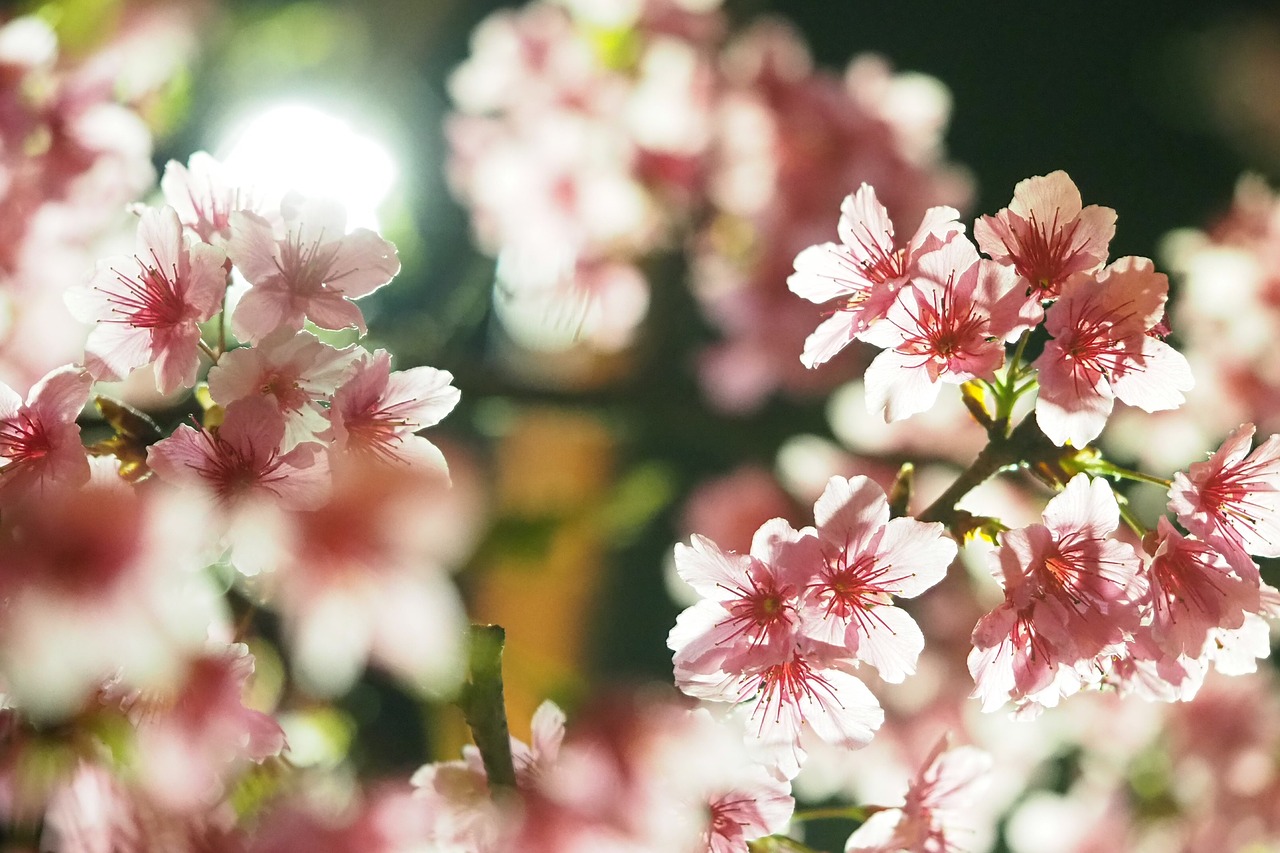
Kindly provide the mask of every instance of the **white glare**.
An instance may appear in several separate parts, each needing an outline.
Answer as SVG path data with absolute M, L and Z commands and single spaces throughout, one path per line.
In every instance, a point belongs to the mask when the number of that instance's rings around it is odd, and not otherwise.
M 260 188 L 263 197 L 277 198 L 292 190 L 308 197 L 328 197 L 341 201 L 347 208 L 349 228 L 360 227 L 378 230 L 377 210 L 389 193 L 396 176 L 396 166 L 389 152 L 377 141 L 354 131 L 342 120 L 312 107 L 299 104 L 284 104 L 267 109 L 242 124 L 223 147 L 222 161 L 235 173 Z

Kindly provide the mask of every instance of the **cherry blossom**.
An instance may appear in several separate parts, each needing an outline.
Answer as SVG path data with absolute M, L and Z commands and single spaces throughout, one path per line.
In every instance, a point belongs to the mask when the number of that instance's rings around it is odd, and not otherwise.
M 964 836 L 973 831 L 969 824 L 971 811 L 992 767 L 992 755 L 972 746 L 948 749 L 948 737 L 939 740 L 915 777 L 910 783 L 902 807 L 878 810 L 848 838 L 845 848 L 846 853 L 959 853 L 966 848 Z
M 788 779 L 797 773 L 805 755 L 800 739 L 810 733 L 830 744 L 852 749 L 868 743 L 884 716 L 876 699 L 854 673 L 847 651 L 804 635 L 799 629 L 802 586 L 821 564 L 820 545 L 812 532 L 795 532 L 783 519 L 773 519 L 757 532 L 749 558 L 723 554 L 714 544 L 694 538 L 694 546 L 680 549 L 677 558 L 682 577 L 707 598 L 682 613 L 667 641 L 675 653 L 675 683 L 689 695 L 716 702 L 751 703 L 753 710 L 745 728 L 748 741 L 764 761 Z
M 51 489 L 79 486 L 89 480 L 90 470 L 76 420 L 87 401 L 93 380 L 83 368 L 66 366 L 52 371 L 33 386 L 25 403 L 14 390 L 0 382 L 0 506 L 5 506 Z
M 752 780 L 741 783 L 731 790 L 715 793 L 708 802 L 709 824 L 704 836 L 704 842 L 709 853 L 740 853 L 747 848 L 747 842 L 783 831 L 794 813 L 795 802 L 789 791 L 789 785 L 773 777 L 761 767 L 757 767 Z
M 222 425 L 210 428 L 200 428 L 184 425 L 148 449 L 147 464 L 159 477 L 172 483 L 192 485 L 206 490 L 225 506 L 234 506 L 243 502 L 270 501 L 291 508 L 313 507 L 325 500 L 330 484 L 329 464 L 321 446 L 313 443 L 302 444 L 286 452 L 281 450 L 285 429 L 283 417 L 274 405 L 261 397 L 243 398 L 227 408 Z
M 199 503 L 161 486 L 138 491 L 115 478 L 35 496 L 5 509 L 0 524 L 0 675 L 8 700 L 36 720 L 55 720 L 71 713 L 109 678 L 125 689 L 167 690 L 179 680 L 186 660 L 201 650 L 211 630 L 223 630 L 225 615 L 219 591 L 203 570 L 217 556 L 208 549 L 201 532 L 208 526 L 208 516 Z
M 232 232 L 226 251 L 237 268 L 253 286 L 241 299 L 232 316 L 233 330 L 240 339 L 257 344 L 278 328 L 300 331 L 307 319 L 324 329 L 355 328 L 367 332 L 362 312 L 351 300 L 366 296 L 389 282 L 399 272 L 400 264 L 393 245 L 373 232 L 363 228 L 346 233 L 346 210 L 335 201 L 287 196 L 282 202 L 283 236 L 278 237 L 269 221 L 250 211 L 234 211 L 230 217 Z
M 819 304 L 837 300 L 835 311 L 807 340 L 802 360 L 809 368 L 825 362 L 856 338 L 864 338 L 869 326 L 887 313 L 900 288 L 916 274 L 920 257 L 962 231 L 955 208 L 930 207 L 914 235 L 903 245 L 895 244 L 893 225 L 871 186 L 864 183 L 857 192 L 846 197 L 842 204 L 838 230 L 842 245 L 827 243 L 805 249 L 795 258 L 795 271 L 786 282 L 795 294 Z
M 170 207 L 144 209 L 140 217 L 134 256 L 101 260 L 87 288 L 68 293 L 68 305 L 81 321 L 96 323 L 85 345 L 85 365 L 97 379 L 119 380 L 136 368 L 154 361 L 157 389 L 165 395 L 195 385 L 199 365 L 201 336 L 199 325 L 221 309 L 226 283 L 223 250 L 201 243 L 186 247 L 178 214 Z
M 675 652 L 677 684 L 687 666 L 690 678 L 708 655 L 726 660 L 787 647 L 799 628 L 801 596 L 818 560 L 817 543 L 811 536 L 791 540 L 791 528 L 782 519 L 772 519 L 756 532 L 749 556 L 723 552 L 714 542 L 700 535 L 693 535 L 690 545 L 677 544 L 675 554 L 677 572 L 703 599 L 680 615 L 667 641 Z
M 1255 564 L 1236 549 L 1222 549 L 1179 533 L 1165 517 L 1160 517 L 1157 532 L 1159 545 L 1149 567 L 1150 630 L 1155 642 L 1169 654 L 1200 657 L 1213 629 L 1236 629 L 1242 626 L 1247 613 L 1257 613 L 1261 609 L 1259 572 Z
M 1169 508 L 1189 531 L 1210 541 L 1222 540 L 1247 553 L 1265 557 L 1280 557 L 1280 436 L 1273 435 L 1250 451 L 1255 429 L 1254 424 L 1245 424 L 1235 429 L 1208 461 L 1193 463 L 1186 472 L 1176 472 L 1170 492 Z
M 955 238 L 918 258 L 913 286 L 902 288 L 883 319 L 874 323 L 860 335 L 864 341 L 885 348 L 865 371 L 868 411 L 883 411 L 887 422 L 931 409 L 942 382 L 959 385 L 974 378 L 994 378 L 994 372 L 1004 361 L 1004 342 L 993 327 L 991 312 L 996 302 L 1008 289 L 1009 282 L 995 265 L 980 259 L 970 243 Z
M 1000 549 L 992 556 L 1003 581 L 1005 601 L 980 619 L 973 632 L 973 648 L 968 661 L 984 711 L 995 710 L 1007 700 L 1053 705 L 1062 692 L 1076 689 L 1085 677 L 1076 668 L 1088 668 L 1111 647 L 1125 643 L 1126 632 L 1138 626 L 1138 612 L 1133 602 L 1145 592 L 1139 557 L 1131 546 L 1110 538 L 1119 524 L 1119 508 L 1107 482 L 1080 473 L 1044 508 L 1044 523 L 1008 531 L 1000 536 Z
M 915 597 L 940 581 L 957 552 L 956 544 L 944 536 L 941 523 L 923 523 L 911 518 L 890 519 L 889 503 L 882 489 L 867 477 L 833 477 L 813 508 L 823 554 L 817 577 L 808 583 L 808 593 L 814 598 L 806 605 L 804 630 L 819 640 L 845 648 L 859 659 L 876 667 L 884 681 L 899 682 L 913 672 L 925 639 L 912 617 L 894 604 L 894 598 Z
M 573 722 L 556 761 L 531 789 L 522 789 L 524 818 L 514 841 L 506 849 L 545 853 L 569 850 L 652 851 L 745 851 L 747 842 L 783 830 L 794 808 L 789 785 L 750 760 L 736 728 L 738 718 L 723 719 L 705 709 L 690 710 L 677 702 L 650 695 L 613 694 L 593 701 Z
M 236 518 L 229 533 L 234 564 L 251 580 L 252 593 L 280 613 L 286 642 L 299 680 L 315 695 L 332 696 L 347 690 L 371 660 L 418 690 L 444 696 L 456 688 L 463 674 L 466 617 L 458 591 L 449 575 L 452 539 L 459 529 L 446 478 L 434 469 L 400 466 L 392 468 L 342 464 L 334 468 L 333 487 L 319 501 L 300 507 L 281 500 Z M 300 445 L 295 453 L 314 445 Z
M 981 216 L 974 223 L 974 236 L 981 250 L 997 262 L 1015 268 L 1021 282 L 1027 289 L 1027 298 L 1035 303 L 1058 296 L 1063 285 L 1074 273 L 1097 271 L 1107 260 L 1109 243 L 1114 235 L 1116 214 L 1114 210 L 1096 205 L 1084 207 L 1078 188 L 1064 171 L 1059 170 L 1046 175 L 1023 180 L 1016 185 L 1012 202 L 994 216 Z
M 1177 408 L 1194 382 L 1185 357 L 1149 333 L 1163 317 L 1168 288 L 1167 277 L 1155 271 L 1151 261 L 1142 257 L 1120 258 L 1097 275 L 1077 274 L 1062 286 L 1060 298 L 1047 313 L 1045 327 L 1053 338 L 1033 365 L 1038 368 L 1040 387 L 1035 416 L 1043 432 L 1057 444 L 1084 447 L 1101 433 L 1112 410 L 1116 398 L 1149 412 Z
M 449 372 L 425 366 L 392 372 L 390 368 L 390 354 L 383 349 L 370 354 L 366 352 L 355 359 L 350 375 L 334 394 L 329 413 L 332 430 L 332 453 L 351 455 L 363 461 L 397 465 L 422 465 L 442 471 L 448 466 L 436 445 L 416 432 L 439 423 L 456 405 L 461 393 L 451 384 L 453 376 Z
M 358 355 L 353 347 L 338 349 L 323 343 L 308 332 L 292 332 L 282 329 L 264 339 L 258 346 L 238 348 L 224 354 L 208 375 L 209 394 L 224 409 L 238 400 L 254 396 L 268 398 L 284 416 L 285 432 L 281 450 L 286 453 L 302 442 L 316 441 L 316 435 L 329 429 L 328 410 L 320 404 L 328 401 L 348 371 L 351 361 Z
M 160 184 L 165 200 L 176 212 L 183 225 L 205 243 L 225 247 L 231 236 L 231 214 L 238 211 L 249 211 L 263 215 L 262 206 L 249 187 L 242 185 L 237 177 L 229 173 L 226 166 L 204 151 L 197 151 L 191 155 L 186 166 L 172 160 L 166 164 Z
M 479 750 L 473 745 L 463 747 L 463 759 L 424 765 L 410 779 L 424 810 L 429 816 L 431 840 L 439 844 L 479 851 L 498 851 L 501 837 L 509 830 L 510 816 L 492 799 L 487 774 Z M 565 717 L 563 711 L 550 700 L 542 702 L 531 720 L 532 741 L 529 745 L 514 737 L 510 738 L 518 789 L 528 790 L 534 787 L 554 768 L 565 733 Z
M 98 764 L 80 762 L 70 770 L 68 777 L 55 790 L 48 807 L 39 849 L 56 853 L 101 853 L 105 851 L 164 850 L 173 853 L 243 853 L 245 840 L 229 804 L 221 803 L 214 807 L 193 812 L 175 812 L 154 801 L 142 791 L 130 785 L 116 772 Z
M 248 760 L 260 763 L 285 749 L 285 736 L 279 724 L 268 714 L 244 707 L 242 695 L 254 669 L 254 660 L 245 644 L 235 644 L 219 649 L 212 649 L 191 661 L 177 691 L 125 696 L 124 705 L 135 722 L 139 781 L 152 800 L 170 810 L 191 812 L 219 801 L 226 792 L 223 784 Z

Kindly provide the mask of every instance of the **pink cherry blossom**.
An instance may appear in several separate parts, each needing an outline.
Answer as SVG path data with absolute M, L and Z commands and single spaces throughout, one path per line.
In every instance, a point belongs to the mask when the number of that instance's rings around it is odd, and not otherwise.
M 283 328 L 264 339 L 258 346 L 238 348 L 224 354 L 208 375 L 209 392 L 214 401 L 224 408 L 239 400 L 253 396 L 262 396 L 277 406 L 285 421 L 285 435 L 281 450 L 287 452 L 300 443 L 316 440 L 316 436 L 330 427 L 327 410 L 320 403 L 328 401 L 347 372 L 356 352 L 352 346 L 340 350 L 323 343 L 308 332 L 291 332 Z
M 333 696 L 346 691 L 371 661 L 422 691 L 441 696 L 458 687 L 463 673 L 466 617 L 458 591 L 450 576 L 458 518 L 447 481 L 438 470 L 404 466 L 337 465 L 333 470 L 333 486 L 325 500 L 294 510 L 282 501 L 236 519 L 230 531 L 233 563 L 252 580 L 252 591 L 281 614 L 283 632 L 297 677 L 314 695 Z
M 262 500 L 279 503 L 288 508 L 314 507 L 325 499 L 330 485 L 329 464 L 321 446 L 313 443 L 302 444 L 287 452 L 280 450 L 286 429 L 281 414 L 273 404 L 260 397 L 244 398 L 227 408 L 222 425 L 211 428 L 200 428 L 184 425 L 148 449 L 147 463 L 160 478 L 174 483 L 195 485 L 208 491 L 225 506 Z
M 772 519 L 757 532 L 750 556 L 726 555 L 708 541 L 695 538 L 693 547 L 681 547 L 677 558 L 682 577 L 706 597 L 681 614 L 667 641 L 675 653 L 675 683 L 687 694 L 710 701 L 752 704 L 753 710 L 746 727 L 748 741 L 765 762 L 789 779 L 797 773 L 806 753 L 800 741 L 810 733 L 828 743 L 852 750 L 868 742 L 884 717 L 876 699 L 854 673 L 847 651 L 809 637 L 799 631 L 800 595 L 822 560 L 818 539 L 809 531 L 795 532 L 783 519 Z
M 892 519 L 884 491 L 867 477 L 842 478 L 833 477 L 813 508 L 823 554 L 817 577 L 809 582 L 808 591 L 812 598 L 806 606 L 804 630 L 821 641 L 847 648 L 851 654 L 875 667 L 885 681 L 900 682 L 913 671 L 925 640 L 913 618 L 894 604 L 894 598 L 915 597 L 941 580 L 957 552 L 956 544 L 944 536 L 944 525 L 905 518 Z
M 249 211 L 262 214 L 261 206 L 249 187 L 241 185 L 238 179 L 220 162 L 205 152 L 197 151 L 191 155 L 186 166 L 172 160 L 166 164 L 160 185 L 166 201 L 176 212 L 183 225 L 205 243 L 225 247 L 231 236 L 231 214 L 238 211 Z
M 131 489 L 114 477 L 81 487 L 42 493 L 4 509 L 0 523 L 0 677 L 8 701 L 36 720 L 58 719 L 73 712 L 108 679 L 115 679 L 122 689 L 169 690 L 180 679 L 187 660 L 201 651 L 210 631 L 225 630 L 220 592 L 205 569 L 217 554 L 206 549 L 203 532 L 210 521 L 200 504 L 155 483 L 148 489 Z
M 1222 540 L 1247 553 L 1265 557 L 1280 557 L 1280 436 L 1272 435 L 1250 452 L 1255 429 L 1254 424 L 1244 424 L 1232 432 L 1209 460 L 1192 464 L 1186 472 L 1176 472 L 1170 494 L 1169 508 L 1190 532 L 1208 540 Z
M 284 731 L 270 715 L 244 707 L 242 695 L 254 669 L 254 660 L 247 647 L 240 643 L 211 651 L 192 660 L 178 689 L 169 694 L 143 693 L 126 697 L 124 705 L 136 724 L 138 780 L 151 799 L 173 811 L 194 811 L 219 801 L 226 793 L 225 784 L 248 760 L 259 763 L 285 749 Z
M 957 237 L 918 258 L 913 285 L 900 290 L 884 319 L 871 325 L 860 337 L 884 349 L 865 371 L 868 409 L 874 413 L 883 410 L 886 421 L 897 420 L 932 408 L 941 383 L 960 384 L 975 378 L 994 378 L 994 372 L 1004 361 L 1004 344 L 991 323 L 991 310 L 1009 282 L 992 263 L 981 261 L 969 241 Z
M 80 761 L 53 793 L 45 818 L 40 849 L 56 853 L 115 853 L 119 851 L 163 850 L 169 853 L 245 853 L 245 838 L 236 824 L 236 816 L 227 802 L 193 812 L 175 812 L 154 801 L 143 791 L 129 784 L 116 769 Z
M 651 851 L 746 851 L 746 842 L 783 829 L 794 808 L 789 785 L 749 759 L 733 716 L 726 720 L 646 691 L 637 695 L 611 694 L 590 703 L 573 721 L 555 764 L 530 789 L 523 789 L 523 816 L 516 841 L 503 849 L 534 853 L 559 853 L 566 850 Z
M 838 230 L 842 245 L 827 243 L 807 248 L 795 258 L 795 271 L 786 282 L 795 294 L 819 304 L 837 300 L 835 311 L 807 340 L 802 360 L 809 368 L 825 362 L 856 338 L 863 338 L 870 324 L 885 315 L 901 287 L 916 273 L 920 256 L 963 230 L 956 210 L 949 207 L 930 207 L 915 234 L 903 245 L 895 245 L 893 225 L 884 206 L 877 200 L 874 188 L 864 183 L 856 194 L 848 195 L 842 204 Z
M 846 853 L 957 853 L 967 849 L 964 836 L 973 829 L 969 825 L 971 811 L 992 767 L 991 755 L 975 747 L 948 748 L 948 738 L 940 739 L 914 779 L 910 782 L 902 807 L 877 811 L 849 837 L 845 847 Z
M 232 316 L 233 330 L 240 339 L 256 344 L 281 327 L 299 332 L 307 319 L 324 329 L 358 328 L 362 334 L 367 331 L 361 311 L 352 300 L 368 295 L 389 282 L 401 267 L 393 245 L 370 230 L 357 229 L 347 234 L 345 208 L 329 200 L 304 200 L 289 195 L 282 203 L 283 236 L 278 238 L 269 221 L 250 211 L 235 211 L 230 216 L 232 231 L 227 254 L 252 286 L 241 299 Z
M 708 853 L 739 853 L 748 849 L 747 842 L 766 836 L 784 831 L 794 811 L 795 801 L 790 792 L 790 785 L 772 775 L 763 766 L 753 765 L 745 770 L 737 770 L 738 778 L 731 782 L 728 790 L 717 790 L 709 798 L 707 805 L 709 817 L 704 839 Z
M 807 536 L 791 542 L 791 528 L 782 519 L 772 519 L 756 531 L 750 555 L 728 554 L 707 538 L 694 534 L 689 545 L 677 544 L 675 554 L 678 574 L 704 599 L 681 614 L 667 641 L 675 653 L 677 683 L 708 663 L 706 655 L 726 659 L 755 655 L 762 648 L 789 647 L 799 626 L 800 597 L 817 560 L 816 541 Z
M 1168 290 L 1167 277 L 1155 271 L 1152 262 L 1142 257 L 1120 258 L 1096 276 L 1080 273 L 1063 284 L 1060 299 L 1048 311 L 1045 326 L 1053 338 L 1033 365 L 1038 368 L 1040 388 L 1035 412 L 1040 429 L 1057 444 L 1084 447 L 1101 433 L 1117 398 L 1149 412 L 1177 408 L 1194 382 L 1187 361 L 1179 352 L 1149 333 L 1163 317 Z
M 1012 203 L 994 216 L 982 216 L 974 223 L 974 234 L 980 249 L 997 262 L 1014 268 L 1027 291 L 1027 298 L 1035 303 L 1058 296 L 1063 285 L 1072 274 L 1096 270 L 1106 262 L 1110 240 L 1114 235 L 1116 216 L 1115 210 L 1094 205 L 1083 207 L 1079 190 L 1065 172 L 1059 170 L 1044 176 L 1029 178 L 1016 184 Z
M 423 809 L 428 816 L 430 840 L 440 845 L 455 845 L 463 849 L 495 852 L 501 849 L 500 839 L 507 831 L 512 818 L 494 801 L 480 752 L 474 745 L 463 747 L 463 759 L 425 765 L 416 771 L 411 780 Z M 512 736 L 510 740 L 518 788 L 526 791 L 533 788 L 554 768 L 565 733 L 565 715 L 553 702 L 546 700 L 537 708 L 531 721 L 532 743 L 528 745 Z
M 1169 654 L 1199 657 L 1213 629 L 1237 629 L 1244 623 L 1246 613 L 1258 613 L 1261 607 L 1258 567 L 1241 552 L 1234 549 L 1222 549 L 1179 533 L 1165 517 L 1160 517 L 1158 529 L 1159 545 L 1149 567 L 1151 622 L 1150 628 L 1154 641 Z
M 80 320 L 96 323 L 85 345 L 85 364 L 96 379 L 119 380 L 136 368 L 154 361 L 157 387 L 164 395 L 195 385 L 199 364 L 200 324 L 220 311 L 226 284 L 223 250 L 201 243 L 186 247 L 177 213 L 170 207 L 144 209 L 139 222 L 134 256 L 101 260 L 87 288 L 68 293 L 68 305 Z
M 84 369 L 67 365 L 50 372 L 32 387 L 25 403 L 15 391 L 0 382 L 0 506 L 6 506 L 50 489 L 79 486 L 89 480 L 90 471 L 76 419 L 88 401 L 92 379 Z
M 453 377 L 449 372 L 425 366 L 394 372 L 390 370 L 390 354 L 383 349 L 356 357 L 349 377 L 334 394 L 329 413 L 334 453 L 353 455 L 361 460 L 399 465 L 423 465 L 445 471 L 448 465 L 435 445 L 417 432 L 438 423 L 456 406 L 461 394 L 451 383 Z
M 1062 690 L 1077 687 L 1082 679 L 1076 668 L 1088 668 L 1112 646 L 1124 643 L 1127 631 L 1137 627 L 1138 613 L 1134 602 L 1145 592 L 1139 557 L 1131 546 L 1110 538 L 1119 525 L 1119 508 L 1107 482 L 1080 473 L 1044 508 L 1044 523 L 1005 532 L 994 558 L 1003 580 L 1006 600 L 975 625 L 969 667 L 985 710 L 994 710 L 1010 699 L 1018 703 L 1054 704 Z

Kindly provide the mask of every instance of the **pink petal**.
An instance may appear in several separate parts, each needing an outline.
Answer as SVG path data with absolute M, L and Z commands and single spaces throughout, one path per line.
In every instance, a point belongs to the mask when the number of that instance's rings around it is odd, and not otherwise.
M 688 547 L 681 542 L 675 546 L 676 569 L 680 577 L 702 597 L 713 600 L 723 600 L 733 597 L 732 591 L 746 577 L 751 565 L 751 557 L 722 551 L 717 544 L 705 537 L 694 534 Z
M 880 486 L 865 476 L 857 476 L 848 479 L 837 476 L 830 479 L 814 506 L 815 521 L 824 540 L 839 546 L 848 546 L 850 551 L 861 551 L 867 544 L 889 521 L 890 512 L 886 495 Z
M 399 272 L 401 266 L 394 245 L 368 229 L 357 229 L 341 239 L 335 256 L 330 264 L 331 274 L 325 278 L 329 287 L 353 299 L 365 296 L 386 284 Z
M 1190 366 L 1183 355 L 1164 342 L 1144 336 L 1140 355 L 1135 352 L 1136 362 L 1112 376 L 1111 385 L 1117 397 L 1126 403 L 1150 412 L 1175 409 L 1185 402 L 1184 392 L 1190 391 L 1194 384 Z
M 122 379 L 135 369 L 152 361 L 152 337 L 150 330 L 136 328 L 125 323 L 96 323 L 85 342 L 85 366 L 95 378 L 113 382 Z
M 182 227 L 176 211 L 171 207 L 165 206 L 160 208 L 146 207 L 140 217 L 135 243 L 137 257 L 148 266 L 153 264 L 168 277 L 176 278 L 182 262 L 181 256 L 183 248 Z
M 882 679 L 890 683 L 901 683 L 906 676 L 914 674 L 920 654 L 924 647 L 924 636 L 914 619 L 901 608 L 885 605 L 872 608 L 865 619 L 853 624 L 859 628 L 857 657 L 877 669 Z
M 1108 536 L 1116 530 L 1120 522 L 1119 507 L 1109 483 L 1103 478 L 1090 478 L 1087 474 L 1081 473 L 1074 476 L 1060 493 L 1050 500 L 1043 512 L 1044 525 L 1061 536 L 1078 531 L 1090 538 L 1100 539 Z
M 801 360 L 805 366 L 812 369 L 830 360 L 852 342 L 857 329 L 861 327 L 858 315 L 854 312 L 837 311 L 834 315 L 823 321 L 814 332 L 809 335 L 805 342 Z
M 196 383 L 200 358 L 198 343 L 200 339 L 200 329 L 192 323 L 174 329 L 163 336 L 162 343 L 158 346 L 152 345 L 156 354 L 155 371 L 157 388 L 161 394 L 170 395 L 182 388 L 192 388 Z
M 958 552 L 957 544 L 945 534 L 945 526 L 939 523 L 924 523 L 908 517 L 889 520 L 877 548 L 877 562 L 895 567 L 891 581 L 885 581 L 884 588 L 895 596 L 906 598 L 915 597 L 942 580 Z
M 339 293 L 330 291 L 323 291 L 307 299 L 305 305 L 305 315 L 318 327 L 334 330 L 355 327 L 362 334 L 368 333 L 362 313 L 359 308 Z
M 227 245 L 227 253 L 238 270 L 251 284 L 258 285 L 270 278 L 280 275 L 280 260 L 279 251 L 270 222 L 256 214 L 246 211 L 235 211 L 230 214 L 231 237 Z
M 894 350 L 885 350 L 876 357 L 868 367 L 864 375 L 867 409 L 872 414 L 882 411 L 886 422 L 896 421 L 930 409 L 936 401 L 940 385 L 930 379 L 928 370 L 920 363 L 920 357 L 901 354 Z
M 847 248 L 837 244 L 829 242 L 805 248 L 794 260 L 794 271 L 787 279 L 787 287 L 796 295 L 815 303 L 820 303 L 862 292 L 869 286 L 862 270 Z
M 841 215 L 838 225 L 838 234 L 842 242 L 851 249 L 854 257 L 860 260 L 869 259 L 873 260 L 882 255 L 891 255 L 894 250 L 894 229 L 885 207 L 877 199 L 874 188 L 864 182 L 855 194 L 847 195 L 841 206 Z
M 280 328 L 286 328 L 292 331 L 300 330 L 304 323 L 304 314 L 295 304 L 291 294 L 273 287 L 254 286 L 242 296 L 232 315 L 232 327 L 237 338 L 255 345 Z
M 395 405 L 397 415 L 421 428 L 436 425 L 455 408 L 461 397 L 460 390 L 452 385 L 453 376 L 450 372 L 426 366 L 421 366 L 402 371 L 391 372 L 388 378 L 383 398 L 386 405 Z
M 1059 222 L 1066 223 L 1082 211 L 1082 200 L 1079 190 L 1064 170 L 1057 170 L 1047 175 L 1024 179 L 1015 185 L 1014 194 L 1009 210 L 1027 220 L 1033 212 L 1041 222 L 1050 222 L 1055 211 L 1058 215 Z
M 73 423 L 87 403 L 93 379 L 84 368 L 68 365 L 51 370 L 33 386 L 28 396 L 28 406 L 44 423 Z

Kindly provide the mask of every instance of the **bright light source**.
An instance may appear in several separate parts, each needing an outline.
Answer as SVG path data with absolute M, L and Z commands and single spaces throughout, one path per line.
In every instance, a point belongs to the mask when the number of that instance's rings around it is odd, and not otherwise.
M 372 138 L 358 134 L 344 121 L 312 107 L 299 104 L 284 104 L 263 111 L 242 124 L 222 148 L 220 159 L 237 174 L 260 188 L 262 197 L 277 198 L 292 189 L 308 197 L 330 197 L 344 202 L 348 213 L 348 227 L 363 227 L 377 230 L 377 210 L 389 193 L 397 174 L 396 165 L 387 149 Z

